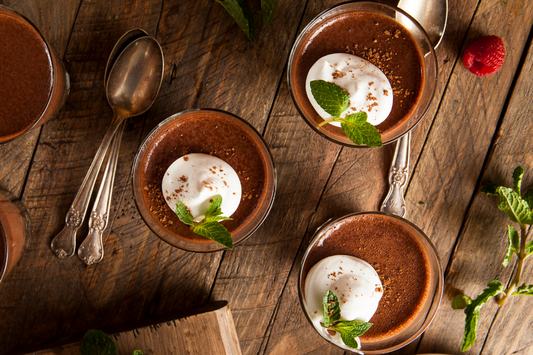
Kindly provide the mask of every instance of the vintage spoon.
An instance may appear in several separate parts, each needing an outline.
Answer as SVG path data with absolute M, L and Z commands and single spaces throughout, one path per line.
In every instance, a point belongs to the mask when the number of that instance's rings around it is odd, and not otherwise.
M 400 138 L 397 143 L 389 174 L 389 182 L 390 186 L 389 191 L 381 206 L 381 211 L 394 214 L 403 217 L 406 215 L 406 206 L 404 198 L 404 189 L 408 180 L 411 133 L 410 131 Z M 446 27 L 448 14 L 448 0 L 427 0 L 423 1 L 415 0 L 400 0 L 397 6 L 405 11 L 415 18 L 426 32 L 435 49 L 440 43 Z
M 85 178 L 71 206 L 66 218 L 66 227 L 52 240 L 51 247 L 54 253 L 60 258 L 72 256 L 75 251 L 76 242 L 75 235 L 83 221 L 97 176 L 111 141 L 118 127 L 126 118 L 144 113 L 152 104 L 159 90 L 163 67 L 163 55 L 160 45 L 153 37 L 141 37 L 126 47 L 120 55 L 110 71 L 106 89 L 107 98 L 114 112 L 114 116 Z
M 99 262 L 103 259 L 103 233 L 107 226 L 109 219 L 109 211 L 111 206 L 112 194 L 116 169 L 120 148 L 120 144 L 125 124 L 124 120 L 117 130 L 113 138 L 101 184 L 91 212 L 89 216 L 89 231 L 88 235 L 81 244 L 78 250 L 78 255 L 88 266 Z M 137 39 L 148 35 L 143 29 L 132 29 L 124 34 L 117 42 L 112 50 L 107 62 L 104 77 L 104 86 L 106 86 L 111 69 L 120 55 L 128 45 Z

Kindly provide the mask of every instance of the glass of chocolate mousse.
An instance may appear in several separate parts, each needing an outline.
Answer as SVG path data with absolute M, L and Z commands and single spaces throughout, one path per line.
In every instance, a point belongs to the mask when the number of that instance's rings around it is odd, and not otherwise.
M 0 54 L 0 96 L 2 100 L 0 107 L 0 143 L 7 142 L 22 135 L 30 130 L 43 124 L 59 112 L 65 101 L 69 91 L 69 77 L 61 61 L 52 48 L 36 27 L 26 18 L 13 10 L 0 5 L 0 32 L 2 36 L 2 50 Z
M 0 189 L 0 284 L 18 262 L 22 255 L 24 247 L 31 234 L 30 218 L 25 208 L 19 200 L 11 194 Z
M 135 159 L 133 169 L 133 188 L 136 205 L 146 224 L 156 235 L 171 245 L 185 250 L 197 252 L 210 252 L 225 249 L 222 245 L 197 233 L 193 232 L 192 227 L 181 221 L 176 214 L 177 201 L 182 201 L 196 221 L 201 219 L 210 203 L 218 196 L 222 197 L 221 211 L 225 217 L 232 219 L 219 221 L 231 235 L 234 244 L 241 242 L 259 228 L 271 209 L 274 199 L 276 187 L 276 173 L 270 151 L 260 134 L 247 122 L 229 112 L 213 109 L 192 109 L 171 116 L 155 127 L 142 144 Z
M 344 349 L 363 354 L 383 354 L 402 348 L 420 336 L 431 323 L 438 309 L 443 293 L 443 272 L 434 246 L 424 233 L 409 221 L 397 216 L 379 212 L 365 212 L 352 214 L 327 222 L 317 230 L 304 255 L 300 270 L 298 286 L 300 302 L 306 316 L 317 332 L 326 340 Z M 358 338 L 358 349 L 346 346 L 338 333 L 323 327 L 322 297 L 330 289 L 338 298 L 340 306 L 340 319 L 350 321 L 356 320 L 372 323 L 369 329 Z
M 288 84 L 293 101 L 300 114 L 311 127 L 322 136 L 336 143 L 352 147 L 367 146 L 354 144 L 342 130 L 339 122 L 322 123 L 332 116 L 320 108 L 311 91 L 310 81 L 321 80 L 336 84 L 349 94 L 349 106 L 340 117 L 363 111 L 368 115 L 368 122 L 377 128 L 383 144 L 393 142 L 411 130 L 423 117 L 429 108 L 436 88 L 437 78 L 437 62 L 433 47 L 426 33 L 416 20 L 399 8 L 376 2 L 349 2 L 337 5 L 321 13 L 309 23 L 299 35 L 291 51 L 288 67 Z

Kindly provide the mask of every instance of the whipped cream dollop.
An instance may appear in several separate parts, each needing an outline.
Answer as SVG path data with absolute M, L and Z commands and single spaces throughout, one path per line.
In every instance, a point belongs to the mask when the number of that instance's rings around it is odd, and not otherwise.
M 193 153 L 183 156 L 172 163 L 165 173 L 162 182 L 162 192 L 168 206 L 175 212 L 177 201 L 183 202 L 196 222 L 201 221 L 205 216 L 204 214 L 213 200 L 219 195 L 223 198 L 221 208 L 224 217 L 230 217 L 237 209 L 241 199 L 242 189 L 239 177 L 233 168 L 223 160 L 207 154 Z
M 350 321 L 355 319 L 368 322 L 376 311 L 383 292 L 382 284 L 377 273 L 370 264 L 356 257 L 347 255 L 334 255 L 321 260 L 311 268 L 306 277 L 304 291 L 304 306 L 316 329 L 341 347 L 346 348 L 338 332 L 333 336 L 320 324 L 324 322 L 322 307 L 322 300 L 327 291 L 331 290 L 338 298 L 341 311 L 341 319 Z
M 350 107 L 340 115 L 342 117 L 362 111 L 366 112 L 368 117 L 367 121 L 373 125 L 377 125 L 383 122 L 389 115 L 392 109 L 393 103 L 393 94 L 390 82 L 382 71 L 371 63 L 364 59 L 354 55 L 345 53 L 337 53 L 325 56 L 321 58 L 311 67 L 306 80 L 306 89 L 307 95 L 312 105 L 320 116 L 325 119 L 331 118 L 331 115 L 324 111 L 316 101 L 311 91 L 310 82 L 316 80 L 322 80 L 336 84 L 348 92 L 350 100 Z M 340 122 L 330 122 L 332 124 L 340 126 Z

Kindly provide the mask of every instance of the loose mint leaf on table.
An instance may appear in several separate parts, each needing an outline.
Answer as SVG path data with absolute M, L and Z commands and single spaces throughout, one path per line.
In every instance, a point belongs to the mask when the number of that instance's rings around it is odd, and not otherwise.
M 457 294 L 452 300 L 451 304 L 453 309 L 464 309 L 472 302 L 471 298 L 463 294 Z
M 90 330 L 85 333 L 81 343 L 80 351 L 82 355 L 117 355 L 117 349 L 115 344 L 111 337 L 101 331 L 97 330 Z
M 179 219 L 184 223 L 191 226 L 194 226 L 193 217 L 189 212 L 186 206 L 180 201 L 178 201 L 177 204 L 176 211 L 175 211 Z
M 517 231 L 514 227 L 510 226 L 508 226 L 508 246 L 506 255 L 502 264 L 503 264 L 504 267 L 508 266 L 508 265 L 511 260 L 514 253 L 518 254 L 519 255 L 520 250 L 519 239 L 519 235 Z
M 328 290 L 324 296 L 322 304 L 324 321 L 324 327 L 328 327 L 334 322 L 340 319 L 340 307 L 338 299 L 336 295 L 332 291 Z
M 461 347 L 461 351 L 466 351 L 473 345 L 476 339 L 476 330 L 481 308 L 490 298 L 502 293 L 503 286 L 499 281 L 495 280 L 489 283 L 487 288 L 465 308 L 464 312 L 466 316 L 463 340 Z
M 498 208 L 507 214 L 512 221 L 522 224 L 532 224 L 533 220 L 533 214 L 529 205 L 515 190 L 504 186 L 497 186 L 493 184 L 487 184 L 482 186 L 481 192 L 490 195 L 496 195 L 499 199 Z
M 143 355 L 142 351 L 138 350 L 134 350 L 133 355 Z
M 514 293 L 513 292 L 512 296 L 519 295 L 526 295 L 533 296 L 533 285 L 527 285 L 523 284 L 522 286 L 518 287 Z
M 513 175 L 513 188 L 516 193 L 520 196 L 521 194 L 521 184 L 524 172 L 524 170 L 522 166 L 519 166 L 514 170 Z
M 276 8 L 276 1 L 274 0 L 261 0 L 261 4 L 263 17 L 263 28 L 267 27 L 272 21 L 273 20 Z
M 231 235 L 224 226 L 217 222 L 207 222 L 199 224 L 192 230 L 196 233 L 204 236 L 230 249 L 233 249 L 233 241 Z
M 222 5 L 243 31 L 250 41 L 254 42 L 255 34 L 255 26 L 253 16 L 251 11 L 248 5 L 244 1 L 240 0 L 214 0 Z
M 193 217 L 189 212 L 186 206 L 180 201 L 177 202 L 176 213 L 180 221 L 191 226 L 194 232 L 210 239 L 230 249 L 233 249 L 233 241 L 231 235 L 223 225 L 218 222 L 222 220 L 231 220 L 231 218 L 221 216 L 222 212 L 221 208 L 222 198 L 219 194 L 211 203 L 205 213 L 205 217 L 199 223 L 195 223 Z
M 525 254 L 526 255 L 525 258 L 526 258 L 532 254 L 533 254 L 533 240 L 528 243 L 527 242 Z
M 359 145 L 364 144 L 370 147 L 380 147 L 383 145 L 381 140 L 381 136 L 376 128 L 371 124 L 367 122 L 367 114 L 364 112 L 359 112 L 354 114 L 349 115 L 344 118 L 347 121 L 341 123 L 341 127 L 343 131 L 348 137 L 351 141 Z
M 337 85 L 323 80 L 315 80 L 310 82 L 311 91 L 313 96 L 322 109 L 332 116 L 337 117 L 349 107 L 349 96 L 347 92 Z

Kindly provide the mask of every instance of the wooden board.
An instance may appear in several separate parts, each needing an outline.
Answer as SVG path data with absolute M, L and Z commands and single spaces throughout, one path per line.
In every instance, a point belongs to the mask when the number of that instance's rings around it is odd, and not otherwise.
M 240 355 L 241 351 L 231 312 L 226 301 L 218 301 L 192 311 L 187 315 L 180 314 L 167 315 L 156 320 L 139 322 L 121 326 L 114 329 L 104 330 L 104 332 L 111 335 L 117 346 L 118 354 L 132 354 L 135 349 L 141 350 L 144 355 L 185 354 L 236 355 Z M 79 355 L 81 342 L 77 341 L 72 343 L 29 353 L 26 355 Z

